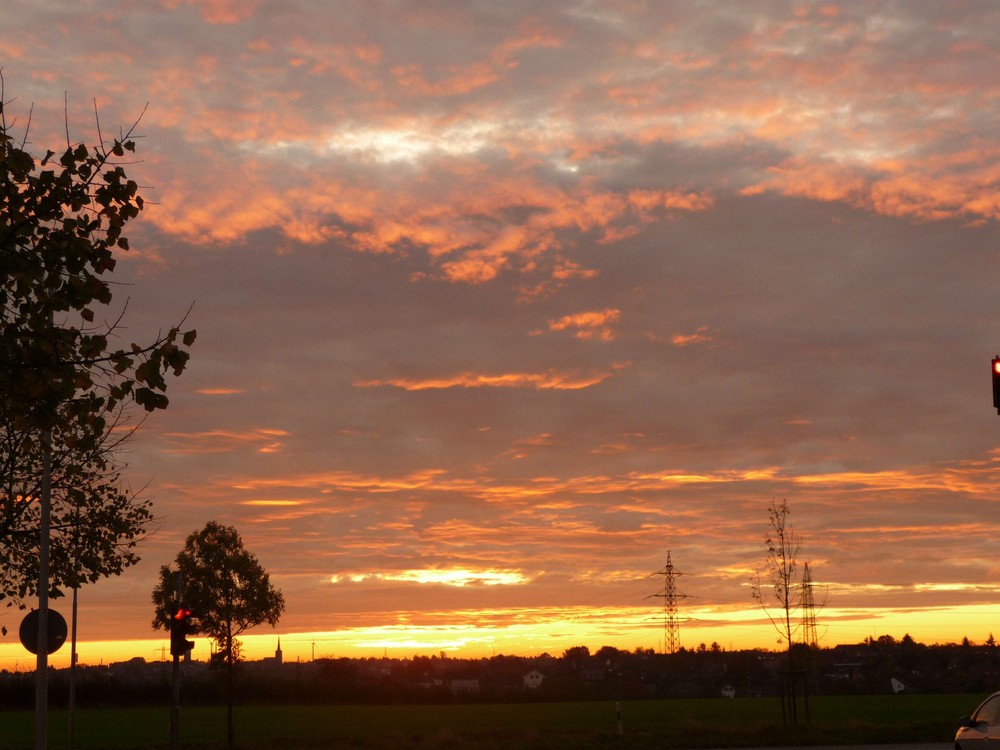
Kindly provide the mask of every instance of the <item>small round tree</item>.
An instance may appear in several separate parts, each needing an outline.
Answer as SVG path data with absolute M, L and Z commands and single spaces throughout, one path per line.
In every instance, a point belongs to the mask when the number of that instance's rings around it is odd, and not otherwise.
M 191 610 L 193 632 L 210 637 L 215 641 L 220 658 L 224 662 L 227 678 L 227 729 L 230 748 L 234 743 L 233 707 L 234 668 L 240 657 L 240 643 L 236 637 L 248 629 L 266 622 L 275 626 L 286 606 L 282 594 L 271 585 L 268 575 L 254 555 L 247 551 L 236 529 L 211 520 L 204 528 L 189 535 L 182 550 L 176 557 L 176 571 L 181 574 L 184 605 Z M 155 611 L 153 629 L 169 629 L 170 619 L 176 599 L 174 571 L 167 565 L 160 569 L 160 579 L 152 594 Z

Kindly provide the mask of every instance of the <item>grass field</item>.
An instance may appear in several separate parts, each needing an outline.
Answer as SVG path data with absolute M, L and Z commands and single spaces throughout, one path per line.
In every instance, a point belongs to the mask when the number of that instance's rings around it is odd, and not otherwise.
M 970 713 L 984 695 L 891 695 L 810 698 L 808 724 L 800 704 L 798 726 L 786 726 L 782 719 L 780 700 L 767 698 L 688 700 L 622 701 L 620 735 L 616 702 L 407 706 L 248 706 L 236 708 L 236 746 L 250 750 L 452 750 L 593 749 L 702 748 L 876 743 L 947 742 L 953 737 L 959 716 Z M 168 708 L 78 710 L 75 748 L 86 750 L 101 748 L 166 748 L 169 736 Z M 214 706 L 181 708 L 181 740 L 184 748 L 225 747 L 225 708 Z M 0 711 L 0 750 L 30 750 L 34 745 L 34 718 L 31 712 Z M 53 710 L 49 723 L 49 748 L 67 748 L 67 714 Z

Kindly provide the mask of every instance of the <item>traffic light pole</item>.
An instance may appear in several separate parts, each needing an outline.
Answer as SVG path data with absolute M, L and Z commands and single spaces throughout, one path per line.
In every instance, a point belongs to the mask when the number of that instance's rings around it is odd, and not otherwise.
M 179 687 L 179 656 L 174 655 L 172 667 L 172 702 L 170 716 L 170 750 L 180 750 L 180 721 L 179 698 L 180 694 Z
M 172 650 L 172 696 L 170 716 L 170 750 L 180 750 L 180 677 L 179 672 L 180 656 Z M 174 591 L 175 609 L 180 606 L 182 599 L 182 575 L 179 571 L 174 573 Z

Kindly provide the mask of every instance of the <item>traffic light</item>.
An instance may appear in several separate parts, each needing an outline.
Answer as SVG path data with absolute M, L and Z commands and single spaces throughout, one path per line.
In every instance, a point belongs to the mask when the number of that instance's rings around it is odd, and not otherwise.
M 172 612 L 170 624 L 170 652 L 172 656 L 183 656 L 194 647 L 195 643 L 186 638 L 192 631 L 191 619 L 192 611 L 182 605 L 177 605 Z
M 993 404 L 1000 415 L 1000 355 L 992 360 L 992 376 Z

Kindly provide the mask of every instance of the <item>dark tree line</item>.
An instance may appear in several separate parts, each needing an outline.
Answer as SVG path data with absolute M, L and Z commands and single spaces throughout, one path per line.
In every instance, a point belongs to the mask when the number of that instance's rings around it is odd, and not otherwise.
M 235 672 L 238 702 L 262 704 L 440 703 L 711 698 L 725 700 L 723 691 L 730 687 L 736 698 L 778 696 L 785 653 L 756 650 L 728 651 L 713 643 L 667 655 L 644 649 L 626 652 L 609 646 L 592 653 L 584 647 L 569 649 L 560 656 L 543 655 L 532 657 L 501 655 L 483 659 L 462 659 L 420 656 L 407 659 L 318 659 L 312 662 L 278 664 L 258 662 L 241 663 Z M 814 695 L 873 695 L 893 692 L 893 678 L 904 685 L 906 693 L 987 695 L 1000 685 L 1000 647 L 984 644 L 923 645 L 906 636 L 900 639 L 884 636 L 858 644 L 827 649 L 803 649 L 796 655 L 807 669 Z M 124 664 L 80 668 L 79 703 L 88 706 L 165 705 L 169 695 L 169 664 L 136 659 Z M 224 705 L 228 699 L 226 670 L 203 664 L 185 665 L 182 700 L 189 705 Z M 0 706 L 30 708 L 31 673 L 0 672 Z M 57 704 L 66 698 L 66 669 L 53 672 L 53 699 Z M 522 678 L 535 669 L 545 677 L 538 689 L 527 689 Z M 454 689 L 456 682 L 466 686 L 473 680 L 479 687 L 474 691 Z

